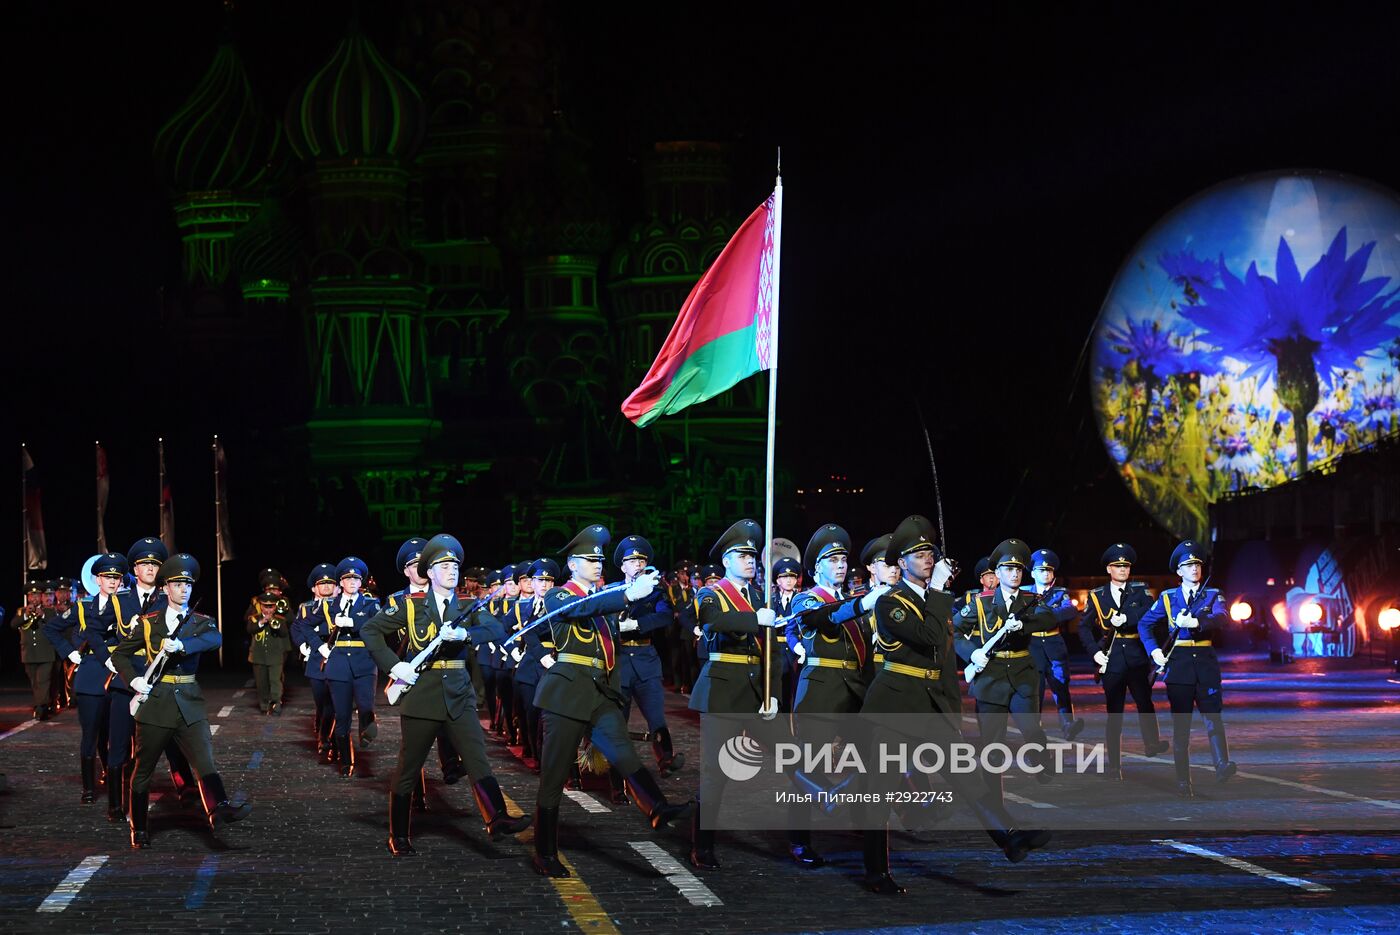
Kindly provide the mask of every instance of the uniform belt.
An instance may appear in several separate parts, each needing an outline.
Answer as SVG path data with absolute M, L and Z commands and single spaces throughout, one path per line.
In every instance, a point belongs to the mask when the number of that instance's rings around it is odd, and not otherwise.
M 994 653 L 994 657 L 1000 659 L 1011 659 L 1027 657 L 1030 655 L 1029 650 L 1018 650 L 1016 651 L 999 651 Z
M 190 684 L 196 682 L 196 676 L 192 675 L 170 674 L 161 675 L 160 681 L 164 683 L 181 684 Z
M 1061 629 L 1057 627 L 1050 630 L 1036 632 L 1032 632 L 1030 635 L 1034 637 L 1046 638 L 1047 637 L 1057 636 L 1061 634 Z
M 466 666 L 466 661 L 462 659 L 454 659 L 450 660 L 440 660 L 434 661 L 429 668 L 436 669 L 464 669 Z
M 649 647 L 653 645 L 650 640 L 627 640 L 619 642 L 622 647 Z
M 333 647 L 336 649 L 340 648 L 365 647 L 366 644 L 361 640 L 337 640 Z
M 932 680 L 941 679 L 941 669 L 925 669 L 891 661 L 884 661 L 883 668 L 887 671 L 904 675 Z
M 1118 639 L 1140 639 L 1140 634 L 1133 632 L 1130 633 L 1119 631 L 1114 634 Z
M 826 658 L 814 656 L 806 656 L 804 664 L 806 666 L 837 668 L 849 670 L 859 670 L 859 664 L 853 660 Z
M 721 653 L 708 653 L 708 659 L 712 662 L 718 662 L 731 663 L 745 665 L 756 665 L 761 663 L 761 658 L 757 656 L 732 653 Z
M 1177 640 L 1173 646 L 1196 647 L 1211 647 L 1213 644 L 1211 640 Z
M 571 663 L 600 669 L 604 668 L 604 660 L 595 657 L 569 653 L 560 653 L 557 657 L 559 662 Z
M 883 653 L 877 653 L 879 652 L 873 654 L 873 659 L 874 663 L 878 665 L 883 663 L 885 658 Z

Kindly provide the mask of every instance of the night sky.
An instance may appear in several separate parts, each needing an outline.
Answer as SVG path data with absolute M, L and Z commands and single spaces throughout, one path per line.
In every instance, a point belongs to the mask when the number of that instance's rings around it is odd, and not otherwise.
M 625 219 L 636 217 L 642 152 L 653 139 L 716 139 L 736 142 L 736 210 L 746 213 L 771 190 L 776 148 L 783 147 L 785 193 L 779 446 L 801 485 L 838 471 L 867 490 L 830 517 L 861 539 L 888 530 L 907 512 L 936 513 L 917 407 L 926 414 L 941 475 L 950 551 L 969 564 L 1007 534 L 1058 548 L 1070 572 L 1092 573 L 1106 543 L 1128 537 L 1150 563 L 1165 565 L 1167 538 L 1123 490 L 1097 438 L 1084 375 L 1074 367 L 1118 264 L 1157 218 L 1196 192 L 1239 174 L 1291 167 L 1334 169 L 1400 188 L 1396 14 L 1372 5 L 1179 6 L 927 5 L 918 19 L 860 4 L 833 14 L 824 3 L 558 4 L 560 104 L 575 129 L 592 140 Z M 155 530 L 155 435 L 168 436 L 182 548 L 209 554 L 209 438 L 234 405 L 212 420 L 188 400 L 217 398 L 194 361 L 171 359 L 155 316 L 157 289 L 179 281 L 178 239 L 150 149 L 156 131 L 209 67 L 223 16 L 215 0 L 185 0 L 148 13 L 142 4 L 109 4 L 90 15 L 31 0 L 9 16 L 5 69 L 9 368 L 5 450 L 28 440 L 42 469 L 50 557 L 77 562 L 92 551 L 92 440 L 102 438 L 114 465 L 108 528 L 114 548 Z M 254 86 L 277 112 L 294 87 L 325 60 L 345 31 L 349 2 L 239 2 L 235 29 Z M 272 518 L 257 514 L 250 453 L 232 449 L 234 528 L 247 573 L 276 547 Z M 10 459 L 0 476 L 10 486 L 0 566 L 19 570 L 18 472 Z M 386 50 L 394 37 L 396 2 L 362 2 L 364 29 Z M 293 358 L 296 348 L 267 346 L 267 355 Z M 776 531 L 805 543 L 809 528 Z

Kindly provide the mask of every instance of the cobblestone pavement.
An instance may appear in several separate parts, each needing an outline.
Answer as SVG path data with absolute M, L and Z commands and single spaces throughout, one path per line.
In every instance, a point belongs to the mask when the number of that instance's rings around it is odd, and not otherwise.
M 860 842 L 854 834 L 818 835 L 829 866 L 805 871 L 787 862 L 782 832 L 720 834 L 721 872 L 692 874 L 684 859 L 689 845 L 681 830 L 652 833 L 631 806 L 611 804 L 605 787 L 591 784 L 565 801 L 561 848 L 577 878 L 555 884 L 529 870 L 529 836 L 493 843 L 483 833 L 467 782 L 446 787 L 430 764 L 429 813 L 414 818 L 417 859 L 392 860 L 386 851 L 387 787 L 398 747 L 398 719 L 382 715 L 379 739 L 359 756 L 357 776 L 345 781 L 312 757 L 309 692 L 300 676 L 290 676 L 285 714 L 261 716 L 241 673 L 204 676 L 218 763 L 233 798 L 253 801 L 253 816 L 214 839 L 195 812 L 178 807 L 162 775 L 151 808 L 152 850 L 132 852 L 125 826 L 106 823 L 104 794 L 96 805 L 79 805 L 77 716 L 68 710 L 46 723 L 28 723 L 26 693 L 13 677 L 0 684 L 0 766 L 10 786 L 0 797 L 0 922 L 6 933 L 63 931 L 344 932 L 506 931 L 671 932 L 744 931 L 1014 932 L 1105 931 L 1396 931 L 1400 920 L 1400 834 L 1375 829 L 1395 826 L 1400 802 L 1356 803 L 1356 829 L 1329 833 L 1172 834 L 1161 829 L 1058 833 L 1050 846 L 1013 867 L 975 831 L 893 836 L 893 873 L 911 891 L 904 898 L 876 898 L 860 889 Z M 1400 710 L 1400 677 L 1337 660 L 1315 660 L 1279 670 L 1251 657 L 1228 661 L 1227 710 L 1269 706 L 1333 712 L 1341 725 L 1362 711 Z M 494 739 L 489 745 L 497 776 L 509 799 L 532 812 L 537 779 L 513 751 Z M 699 724 L 677 693 L 667 694 L 678 748 L 695 754 Z M 1289 763 L 1249 764 L 1249 736 L 1231 736 L 1244 772 L 1288 778 Z M 661 783 L 673 798 L 693 795 L 697 775 L 690 767 Z M 1400 761 L 1400 736 L 1376 737 L 1371 756 Z M 1268 797 L 1278 786 L 1242 776 L 1229 789 Z M 1095 687 L 1084 677 L 1075 682 L 1081 706 L 1094 711 Z M 1310 761 L 1310 782 L 1324 783 L 1326 774 Z M 1051 799 L 1054 792 L 1022 787 L 1027 796 Z M 1165 762 L 1138 767 L 1170 776 Z

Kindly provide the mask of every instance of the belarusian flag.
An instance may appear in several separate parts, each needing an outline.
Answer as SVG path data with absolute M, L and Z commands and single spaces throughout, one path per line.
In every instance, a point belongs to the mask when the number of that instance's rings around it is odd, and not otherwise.
M 622 404 L 622 413 L 639 426 L 645 426 L 660 415 L 673 413 L 722 393 L 742 379 L 771 366 L 773 355 L 774 296 L 779 202 L 772 195 L 749 216 L 689 294 L 668 337 L 644 379 Z

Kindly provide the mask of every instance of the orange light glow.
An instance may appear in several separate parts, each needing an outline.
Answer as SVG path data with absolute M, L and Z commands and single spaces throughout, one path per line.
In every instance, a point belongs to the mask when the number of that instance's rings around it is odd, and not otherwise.
M 1308 625 L 1312 625 L 1317 623 L 1322 619 L 1323 613 L 1321 605 L 1314 601 L 1309 601 L 1301 606 L 1299 610 L 1299 618 L 1301 622 Z
M 1252 617 L 1254 612 L 1251 604 L 1243 600 L 1239 600 L 1232 605 L 1230 611 L 1230 615 L 1233 620 L 1237 622 L 1243 622 L 1248 620 Z

